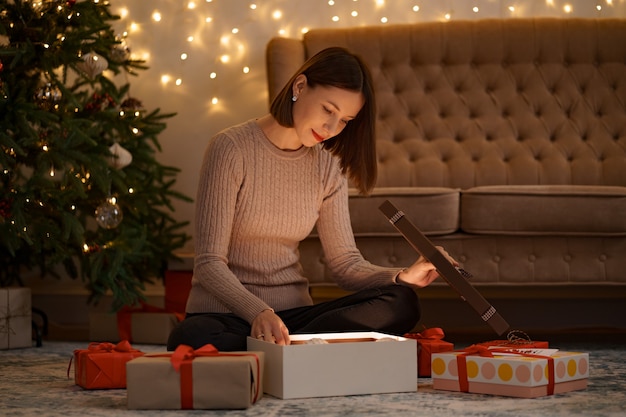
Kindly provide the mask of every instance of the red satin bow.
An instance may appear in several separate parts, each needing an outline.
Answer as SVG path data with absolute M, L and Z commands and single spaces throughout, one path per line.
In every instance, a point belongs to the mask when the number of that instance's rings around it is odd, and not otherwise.
M 444 332 L 442 328 L 428 328 L 419 333 L 415 334 L 413 338 L 417 339 L 436 340 L 440 340 L 444 338 Z
M 129 341 L 127 340 L 123 340 L 116 344 L 105 342 L 100 343 L 98 342 L 91 342 L 88 346 L 88 350 L 95 352 L 110 352 L 114 351 L 123 352 L 127 352 L 136 351 L 136 349 L 133 349 Z
M 196 350 L 194 350 L 191 346 L 185 345 L 179 345 L 172 354 L 170 361 L 174 369 L 179 372 L 182 364 L 186 361 L 192 361 L 195 357 L 216 356 L 220 355 L 219 351 L 211 344 L 207 344 Z

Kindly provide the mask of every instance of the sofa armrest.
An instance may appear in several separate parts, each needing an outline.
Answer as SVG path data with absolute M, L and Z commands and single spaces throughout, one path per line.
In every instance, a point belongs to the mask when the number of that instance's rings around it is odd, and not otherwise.
M 270 40 L 266 49 L 266 65 L 269 99 L 270 103 L 292 76 L 301 66 L 305 61 L 305 50 L 304 45 L 301 40 L 297 39 L 281 38 L 276 37 Z

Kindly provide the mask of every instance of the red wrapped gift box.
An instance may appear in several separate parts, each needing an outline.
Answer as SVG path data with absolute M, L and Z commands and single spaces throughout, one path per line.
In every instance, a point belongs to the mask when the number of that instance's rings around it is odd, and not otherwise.
M 129 342 L 125 340 L 115 345 L 111 343 L 90 343 L 87 349 L 78 349 L 74 351 L 73 359 L 75 363 L 75 383 L 85 389 L 107 389 L 126 388 L 126 362 L 145 354 L 139 350 L 133 349 Z M 72 361 L 68 369 L 68 379 Z
M 443 340 L 444 336 L 444 331 L 440 328 L 430 328 L 418 333 L 408 333 L 404 335 L 404 337 L 414 339 L 417 341 L 417 360 L 418 366 L 417 373 L 419 377 L 431 377 L 431 355 L 434 353 L 454 351 L 454 345 L 451 343 Z
M 184 313 L 186 310 L 186 304 L 189 293 L 191 289 L 191 280 L 193 275 L 193 271 L 187 271 L 167 270 L 165 273 L 165 291 L 164 306 L 167 311 L 179 313 Z

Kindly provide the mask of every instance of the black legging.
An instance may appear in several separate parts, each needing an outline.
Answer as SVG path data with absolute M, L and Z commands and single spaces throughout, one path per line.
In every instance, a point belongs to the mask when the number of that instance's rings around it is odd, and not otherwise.
M 360 291 L 344 297 L 310 306 L 306 306 L 275 312 L 282 320 L 291 334 L 301 334 L 358 331 L 377 331 L 388 334 L 401 335 L 412 330 L 419 320 L 420 312 L 418 297 L 413 289 L 398 284 L 385 287 Z M 174 350 L 179 344 L 186 344 L 196 349 L 207 344 L 211 344 L 221 351 L 246 350 L 246 339 L 250 334 L 252 325 L 232 313 L 197 313 L 188 315 L 170 334 L 167 346 L 167 350 Z

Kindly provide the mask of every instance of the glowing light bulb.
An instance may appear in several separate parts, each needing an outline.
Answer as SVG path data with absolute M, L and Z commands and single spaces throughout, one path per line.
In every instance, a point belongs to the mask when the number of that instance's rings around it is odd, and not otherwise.
M 381 23 L 386 23 L 388 22 L 388 18 L 387 17 L 383 17 L 380 19 Z
M 335 22 L 338 22 L 340 20 L 339 16 L 336 15 L 332 17 L 331 20 Z
M 417 12 L 421 9 L 420 8 L 418 5 L 414 5 L 416 6 L 413 6 L 412 10 L 415 12 Z
M 188 36 L 187 39 L 188 42 L 193 42 L 194 38 L 193 36 Z
M 230 62 L 230 56 L 226 54 L 220 56 L 220 61 L 225 64 L 229 62 Z
M 256 10 L 257 9 L 257 5 L 253 3 L 254 4 L 250 4 L 249 8 L 253 10 Z
M 162 20 L 162 16 L 160 12 L 156 11 L 154 11 L 152 15 L 152 19 L 156 22 L 160 22 Z
M 214 105 L 218 104 L 219 101 L 217 97 L 213 97 L 211 100 L 211 103 Z
M 211 72 L 209 76 L 211 79 L 215 79 L 217 76 L 218 75 L 214 72 Z
M 282 18 L 282 11 L 278 10 L 276 10 L 272 13 L 272 17 L 276 20 Z
M 196 8 L 196 3 L 192 1 L 191 1 L 187 4 L 187 8 L 192 10 Z
M 351 14 L 352 17 L 356 17 L 358 16 L 358 12 L 356 11 L 352 11 Z
M 187 53 L 183 53 L 180 55 L 180 59 L 182 60 L 186 60 L 188 57 Z
M 479 8 L 475 6 L 472 8 L 472 10 L 474 13 L 478 13 L 479 12 Z
M 178 87 L 179 86 L 182 84 L 182 80 L 183 79 L 180 78 L 176 79 L 175 83 Z
M 571 13 L 573 10 L 572 6 L 569 4 L 565 4 L 563 7 L 564 12 L 567 13 Z
M 246 67 L 243 67 L 243 73 L 248 74 L 250 72 L 250 68 L 248 66 L 244 66 Z

